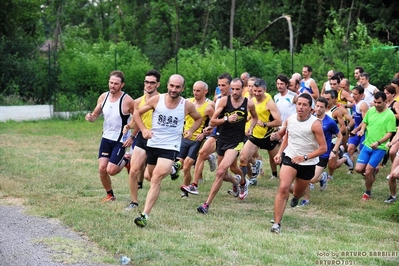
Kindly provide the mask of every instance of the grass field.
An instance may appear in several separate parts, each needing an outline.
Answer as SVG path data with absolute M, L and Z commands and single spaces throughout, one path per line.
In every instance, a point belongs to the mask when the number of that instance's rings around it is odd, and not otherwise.
M 227 194 L 230 184 L 224 184 L 210 208 L 208 215 L 199 214 L 196 209 L 206 199 L 214 177 L 207 165 L 204 174 L 206 181 L 200 185 L 200 195 L 180 199 L 182 179 L 173 182 L 168 176 L 163 182 L 160 196 L 149 218 L 147 228 L 137 228 L 132 220 L 139 215 L 137 211 L 128 212 L 123 209 L 129 204 L 127 176 L 125 169 L 112 179 L 117 202 L 101 203 L 105 193 L 99 179 L 97 169 L 97 155 L 102 129 L 102 121 L 91 123 L 79 119 L 68 121 L 58 120 L 27 122 L 14 122 L 0 123 L 0 198 L 9 202 L 20 202 L 29 208 L 29 212 L 35 215 L 56 218 L 74 230 L 86 236 L 106 252 L 99 261 L 117 264 L 120 255 L 131 257 L 133 265 L 331 265 L 399 265 L 399 225 L 387 215 L 392 205 L 383 203 L 389 192 L 386 177 L 390 166 L 381 169 L 374 185 L 372 201 L 364 202 L 360 200 L 364 190 L 364 180 L 359 174 L 348 175 L 346 167 L 339 169 L 325 191 L 320 192 L 317 183 L 311 195 L 311 204 L 305 207 L 287 208 L 283 219 L 281 235 L 270 233 L 274 199 L 278 185 L 278 180 L 269 180 L 270 170 L 266 159 L 263 168 L 266 174 L 258 179 L 258 185 L 250 188 L 248 199 L 241 201 Z M 140 210 L 143 205 L 149 185 L 146 181 L 143 189 L 139 190 Z M 265 159 L 267 154 L 262 151 Z

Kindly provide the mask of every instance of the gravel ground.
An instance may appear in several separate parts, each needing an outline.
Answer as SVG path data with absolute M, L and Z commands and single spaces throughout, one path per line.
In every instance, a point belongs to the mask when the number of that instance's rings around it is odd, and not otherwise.
M 62 225 L 58 220 L 27 215 L 24 212 L 24 208 L 19 206 L 8 206 L 2 205 L 0 200 L 0 265 L 4 266 L 13 265 L 21 266 L 25 265 L 30 266 L 63 266 L 67 265 L 74 266 L 78 266 L 111 265 L 102 263 L 100 259 L 107 256 L 105 252 L 101 250 L 82 236 Z M 117 263 L 117 258 L 114 262 Z

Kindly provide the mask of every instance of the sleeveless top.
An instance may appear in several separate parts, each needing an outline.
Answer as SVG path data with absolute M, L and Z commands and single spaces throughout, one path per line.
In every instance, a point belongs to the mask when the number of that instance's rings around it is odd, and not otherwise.
M 303 121 L 298 121 L 297 114 L 292 114 L 288 119 L 287 132 L 288 130 L 288 145 L 284 151 L 286 155 L 291 158 L 297 156 L 301 156 L 306 155 L 314 151 L 319 147 L 314 134 L 311 129 L 314 122 L 318 120 L 317 118 L 311 115 L 307 120 Z M 298 164 L 301 165 L 316 165 L 319 161 L 319 157 L 315 157 Z
M 336 101 L 337 104 L 341 104 L 343 105 L 347 104 L 347 100 L 344 100 L 340 97 L 342 97 L 342 91 L 344 90 L 340 89 L 338 92 L 337 98 Z
M 101 107 L 104 118 L 103 131 L 102 137 L 106 139 L 119 142 L 123 142 L 122 140 L 123 133 L 123 128 L 128 122 L 129 117 L 130 119 L 130 114 L 123 114 L 122 108 L 123 100 L 126 94 L 124 91 L 122 95 L 118 100 L 114 102 L 110 102 L 108 99 L 110 93 L 108 92 Z
M 274 120 L 273 116 L 271 115 L 270 110 L 267 109 L 266 105 L 269 101 L 273 101 L 270 95 L 268 94 L 265 99 L 261 102 L 257 102 L 256 98 L 252 99 L 255 105 L 255 110 L 258 116 L 258 120 L 259 120 L 265 123 L 269 122 Z M 265 138 L 269 136 L 275 131 L 273 127 L 272 128 L 256 125 L 253 130 L 252 136 L 256 138 Z
M 200 127 L 192 134 L 192 138 L 189 140 L 195 141 L 198 135 L 201 134 L 203 129 L 205 125 L 207 120 L 209 120 L 206 114 L 205 113 L 207 107 L 210 103 L 210 101 L 209 99 L 205 99 L 207 100 L 200 106 L 196 108 L 197 111 L 200 115 L 202 119 L 202 121 Z M 184 127 L 184 129 L 185 131 L 190 129 L 194 123 L 194 119 L 189 115 L 188 115 L 185 117 L 186 121 Z M 189 98 L 190 99 L 186 99 L 194 104 L 195 98 Z
M 309 78 L 309 79 L 305 81 L 304 78 L 300 83 L 300 90 L 299 88 L 300 93 L 304 93 L 306 91 L 310 93 L 311 94 L 313 94 L 313 92 L 310 86 L 310 82 L 315 80 L 313 78 Z
M 395 115 L 397 114 L 394 108 L 393 107 L 396 101 L 395 99 L 388 107 L 388 109 L 390 109 L 393 113 Z M 399 120 L 396 119 L 396 125 L 398 128 L 399 124 Z
M 287 118 L 291 115 L 295 113 L 296 113 L 296 105 L 294 102 L 294 98 L 295 98 L 297 94 L 289 90 L 288 90 L 287 94 L 283 96 L 279 93 L 275 95 L 274 96 L 274 100 L 276 104 L 281 117 L 282 123 L 284 123 Z
M 364 99 L 369 106 L 371 106 L 374 100 L 374 91 L 376 88 L 374 85 L 370 84 L 366 87 L 364 87 Z
M 324 83 L 325 85 L 324 89 L 325 87 L 325 91 L 328 91 L 332 89 L 329 81 L 327 81 Z
M 152 123 L 152 128 L 153 134 L 152 138 L 148 139 L 147 145 L 148 147 L 165 149 L 168 150 L 173 150 L 179 152 L 180 150 L 181 141 L 185 115 L 185 99 L 181 98 L 176 108 L 172 109 L 168 109 L 165 104 L 165 94 L 160 94 L 159 100 L 157 106 L 153 112 Z
M 237 108 L 234 107 L 231 102 L 231 95 L 227 96 L 227 101 L 226 105 L 223 110 L 218 117 L 219 119 L 233 114 L 237 114 L 239 116 L 235 122 L 225 122 L 217 127 L 217 131 L 216 133 L 218 141 L 225 143 L 238 143 L 244 141 L 245 133 L 245 126 L 248 113 L 247 109 L 248 99 L 244 97 L 243 103 Z
M 364 100 L 360 100 L 359 103 L 355 104 L 352 108 L 352 116 L 355 122 L 354 128 L 360 125 L 363 119 L 362 114 L 361 110 L 360 112 L 360 107 L 363 102 L 365 102 Z
M 152 125 L 152 118 L 153 110 L 151 109 L 145 113 L 141 115 L 142 120 L 146 128 L 151 129 Z M 144 105 L 147 99 L 146 100 L 147 95 L 143 95 L 139 105 L 139 108 Z
M 334 120 L 336 124 L 338 124 L 338 120 L 336 119 L 334 119 L 333 114 L 333 112 L 337 110 L 338 108 L 335 104 L 329 111 L 325 112 L 325 114 Z

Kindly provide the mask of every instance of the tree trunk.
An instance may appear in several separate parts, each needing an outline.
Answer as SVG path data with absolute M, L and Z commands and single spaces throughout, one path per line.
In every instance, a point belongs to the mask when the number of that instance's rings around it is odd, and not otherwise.
M 211 2 L 207 1 L 206 8 L 206 13 L 204 25 L 204 28 L 202 40 L 201 52 L 203 55 L 205 48 L 205 40 L 207 32 L 207 30 L 209 22 L 210 6 L 209 8 L 210 3 Z
M 349 35 L 349 29 L 351 21 L 352 11 L 354 5 L 354 1 L 356 0 L 352 0 L 352 5 L 351 3 L 350 11 L 348 16 L 348 20 L 346 32 L 345 39 L 345 45 L 347 44 Z
M 316 38 L 322 37 L 324 33 L 322 26 L 323 24 L 323 12 L 322 14 L 323 8 L 323 0 L 317 0 L 318 8 L 317 18 L 316 29 L 318 29 L 317 32 Z
M 180 45 L 180 24 L 179 11 L 179 7 L 177 1 L 177 0 L 174 1 L 176 16 L 176 28 L 175 45 L 175 52 L 177 55 Z
M 59 41 L 59 37 L 61 33 L 60 18 L 62 11 L 63 13 L 62 8 L 63 10 L 62 4 L 58 7 L 57 14 L 57 18 L 55 27 L 54 32 L 54 40 L 53 47 L 55 52 L 57 52 L 58 48 Z
M 232 0 L 231 3 L 231 7 L 230 22 L 229 39 L 229 48 L 232 49 L 233 49 L 233 44 L 234 28 L 234 24 L 235 10 L 236 0 Z

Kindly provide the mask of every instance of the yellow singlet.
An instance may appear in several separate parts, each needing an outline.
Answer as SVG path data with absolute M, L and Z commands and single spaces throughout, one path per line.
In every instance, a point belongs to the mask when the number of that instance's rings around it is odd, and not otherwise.
M 146 128 L 151 129 L 152 127 L 152 117 L 153 111 L 152 109 L 141 115 L 141 117 Z M 139 105 L 139 108 L 145 104 L 146 100 L 146 95 L 143 95 L 141 101 Z
M 269 110 L 267 109 L 266 105 L 268 101 L 272 100 L 272 98 L 270 94 L 266 93 L 266 97 L 263 101 L 258 103 L 256 99 L 257 98 L 253 98 L 253 101 L 255 105 L 255 110 L 258 115 L 258 120 L 262 121 L 262 122 L 266 123 L 270 121 L 271 114 Z M 271 133 L 274 132 L 274 128 L 265 127 L 257 125 L 256 125 L 253 131 L 253 137 L 261 139 L 270 136 Z
M 200 115 L 202 119 L 202 121 L 200 127 L 192 134 L 192 138 L 189 140 L 195 140 L 199 134 L 201 134 L 203 129 L 205 125 L 205 123 L 208 117 L 207 116 L 205 113 L 206 109 L 210 102 L 211 101 L 205 101 L 202 105 L 197 108 L 196 109 Z M 184 130 L 185 131 L 191 128 L 194 122 L 193 118 L 189 115 L 187 115 L 185 119 L 186 119 Z M 190 99 L 186 99 L 194 104 L 195 98 L 189 98 Z

